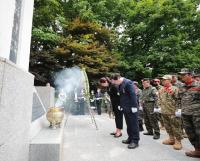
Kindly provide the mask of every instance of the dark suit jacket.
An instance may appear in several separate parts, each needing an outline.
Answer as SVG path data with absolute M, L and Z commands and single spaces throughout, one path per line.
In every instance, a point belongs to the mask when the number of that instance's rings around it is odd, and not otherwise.
M 122 83 L 119 87 L 120 97 L 120 105 L 124 112 L 127 113 L 131 112 L 131 108 L 136 107 L 134 108 L 138 108 L 137 99 L 136 92 L 135 94 L 135 89 L 134 89 L 132 81 L 125 78 L 124 79 Z
M 116 85 L 110 84 L 108 88 L 108 94 L 110 95 L 111 103 L 113 107 L 114 108 L 118 108 L 119 105 L 120 107 L 120 97 L 118 93 L 119 93 L 119 87 Z

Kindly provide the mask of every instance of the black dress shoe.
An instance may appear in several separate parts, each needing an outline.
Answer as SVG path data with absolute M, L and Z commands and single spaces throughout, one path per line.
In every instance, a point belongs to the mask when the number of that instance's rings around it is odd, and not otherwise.
M 160 138 L 160 134 L 154 134 L 153 139 L 157 140 L 158 139 Z
M 122 140 L 122 143 L 126 144 L 130 144 L 130 140 L 128 139 L 126 140 Z
M 116 138 L 123 136 L 122 135 L 122 133 L 118 134 L 120 135 L 116 134 L 113 136 Z
M 115 135 L 117 133 L 113 132 L 111 133 L 109 134 L 111 135 Z
M 139 145 L 133 142 L 132 142 L 128 145 L 128 149 L 134 149 L 139 146 Z
M 153 136 L 153 133 L 149 132 L 145 132 L 147 133 L 143 133 L 143 135 L 149 135 Z

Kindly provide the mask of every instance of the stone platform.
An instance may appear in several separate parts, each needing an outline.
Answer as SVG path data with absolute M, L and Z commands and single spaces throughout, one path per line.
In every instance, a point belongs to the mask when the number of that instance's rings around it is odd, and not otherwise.
M 62 161 L 63 159 L 63 134 L 66 121 L 66 116 L 63 120 L 63 121 L 60 128 L 54 129 L 49 128 L 49 123 L 46 119 L 44 123 L 45 124 L 41 131 L 31 140 L 30 146 L 29 161 Z
M 165 131 L 160 131 L 162 132 L 161 139 L 154 141 L 151 136 L 145 136 L 141 134 L 140 146 L 136 149 L 127 149 L 127 145 L 121 143 L 122 140 L 127 138 L 126 131 L 126 126 L 123 131 L 123 136 L 119 138 L 115 138 L 109 134 L 115 129 L 114 123 L 114 119 L 109 119 L 107 114 L 104 114 L 100 116 L 95 116 L 97 124 L 98 124 L 99 130 L 96 130 L 94 124 L 92 124 L 90 116 L 69 116 L 65 129 L 64 136 L 64 157 L 63 161 L 199 161 L 199 159 L 190 158 L 185 156 L 184 152 L 192 148 L 192 147 L 187 139 L 183 139 L 183 150 L 177 151 L 173 150 L 172 146 L 168 146 L 161 144 L 162 140 L 166 137 Z

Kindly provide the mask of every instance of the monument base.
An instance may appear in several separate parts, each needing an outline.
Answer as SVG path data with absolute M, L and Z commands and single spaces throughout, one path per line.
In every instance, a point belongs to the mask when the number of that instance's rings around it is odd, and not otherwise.
M 29 156 L 29 152 L 30 130 L 31 122 L 32 104 L 34 76 L 28 72 L 24 71 L 18 67 L 13 63 L 4 58 L 0 58 L 0 161 L 27 161 Z
M 29 161 L 62 161 L 63 151 L 63 146 L 64 128 L 66 120 L 66 117 L 65 117 L 62 122 L 61 127 L 57 129 L 53 129 L 49 128 L 49 123 L 46 119 L 45 123 L 45 127 L 31 140 L 30 147 L 30 152 Z

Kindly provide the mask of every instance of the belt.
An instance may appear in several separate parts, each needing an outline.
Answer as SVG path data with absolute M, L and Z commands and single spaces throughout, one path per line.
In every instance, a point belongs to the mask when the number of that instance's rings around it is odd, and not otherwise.
M 155 101 L 145 101 L 145 103 L 155 103 Z

